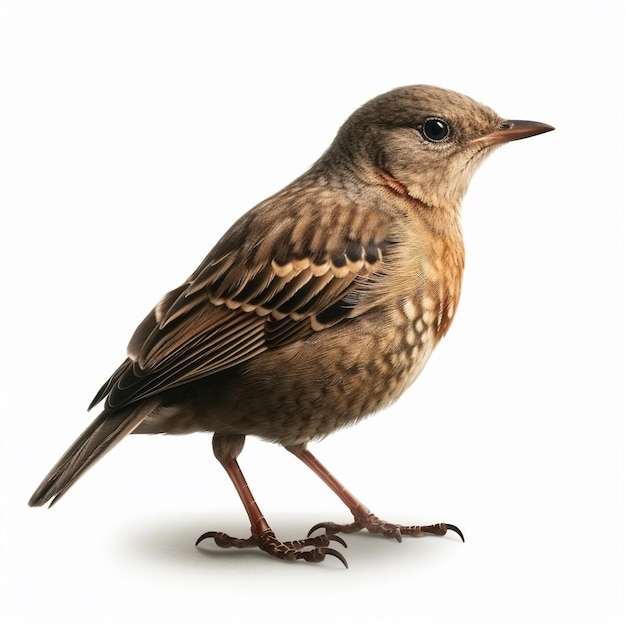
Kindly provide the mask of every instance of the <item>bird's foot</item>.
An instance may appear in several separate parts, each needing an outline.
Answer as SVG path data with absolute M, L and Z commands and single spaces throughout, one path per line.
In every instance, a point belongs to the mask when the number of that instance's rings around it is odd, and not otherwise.
M 205 539 L 212 538 L 218 547 L 227 548 L 248 548 L 257 547 L 274 557 L 288 561 L 294 561 L 300 559 L 311 562 L 322 562 L 327 555 L 333 556 L 340 560 L 347 569 L 348 565 L 345 557 L 335 549 L 328 547 L 331 541 L 336 541 L 344 547 L 348 547 L 344 540 L 332 534 L 325 534 L 300 540 L 285 542 L 279 541 L 270 529 L 256 536 L 252 536 L 247 539 L 239 539 L 220 532 L 213 531 L 202 534 L 196 542 L 196 546 Z
M 319 523 L 312 527 L 308 534 L 309 536 L 317 530 L 322 528 L 328 533 L 352 533 L 364 529 L 371 533 L 378 534 L 387 537 L 395 538 L 398 542 L 402 542 L 402 536 L 410 536 L 433 535 L 442 536 L 446 534 L 448 530 L 452 531 L 458 534 L 462 541 L 464 541 L 464 537 L 461 531 L 457 526 L 445 523 L 441 523 L 424 526 L 406 526 L 389 523 L 379 518 L 370 512 L 368 515 L 355 515 L 355 521 L 348 524 L 337 524 L 333 522 L 327 522 Z

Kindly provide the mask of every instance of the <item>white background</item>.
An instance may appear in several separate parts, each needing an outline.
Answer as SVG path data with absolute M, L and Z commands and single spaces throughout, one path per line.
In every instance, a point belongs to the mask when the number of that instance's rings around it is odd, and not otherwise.
M 2 132 L 4 312 L 2 395 L 2 614 L 8 624 L 228 623 L 615 624 L 624 613 L 622 456 L 624 406 L 620 402 L 624 274 L 619 249 L 624 204 L 619 195 L 623 65 L 617 40 L 621 20 L 615 0 L 590 3 L 395 2 L 314 2 L 307 10 L 294 3 L 151 1 L 24 1 L 3 2 Z M 121 360 L 130 333 L 162 293 L 183 281 L 237 216 L 302 172 L 328 145 L 341 122 L 362 102 L 392 87 L 426 82 L 465 92 L 509 117 L 539 120 L 557 126 L 555 132 L 503 147 L 478 172 L 463 206 L 468 266 L 458 318 L 417 383 L 394 407 L 311 448 L 380 517 L 404 523 L 456 522 L 468 540 L 425 538 L 397 543 L 360 535 L 347 537 L 348 572 L 333 558 L 319 565 L 276 562 L 260 552 L 194 548 L 195 537 L 209 529 L 246 535 L 248 525 L 236 494 L 212 455 L 209 436 L 128 438 L 74 487 L 52 511 L 27 509 L 26 500 L 45 473 L 91 418 L 84 407 Z M 300 538 L 315 521 L 349 519 L 340 502 L 291 455 L 272 445 L 250 440 L 240 460 L 264 512 L 282 539 Z

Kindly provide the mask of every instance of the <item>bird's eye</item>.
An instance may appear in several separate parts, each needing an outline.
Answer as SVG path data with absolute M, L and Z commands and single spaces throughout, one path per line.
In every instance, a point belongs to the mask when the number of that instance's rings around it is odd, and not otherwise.
M 443 120 L 439 118 L 427 118 L 424 122 L 422 128 L 422 134 L 428 141 L 435 142 L 440 142 L 444 140 L 449 136 L 450 130 L 448 124 Z

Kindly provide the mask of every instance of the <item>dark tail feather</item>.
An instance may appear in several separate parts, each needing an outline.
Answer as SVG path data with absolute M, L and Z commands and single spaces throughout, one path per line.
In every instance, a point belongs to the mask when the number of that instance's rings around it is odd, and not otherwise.
M 136 405 L 114 410 L 105 409 L 89 426 L 70 447 L 44 479 L 34 493 L 29 501 L 29 506 L 41 506 L 52 499 L 51 506 L 70 488 L 83 473 L 125 436 L 134 430 L 159 404 L 158 400 L 150 400 Z

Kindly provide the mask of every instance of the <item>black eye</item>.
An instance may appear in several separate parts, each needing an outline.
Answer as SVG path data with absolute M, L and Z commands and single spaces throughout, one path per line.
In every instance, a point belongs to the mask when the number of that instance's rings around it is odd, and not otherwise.
M 423 136 L 428 140 L 434 142 L 440 142 L 444 140 L 448 137 L 450 131 L 447 123 L 443 120 L 439 118 L 427 118 L 424 122 L 422 129 Z

